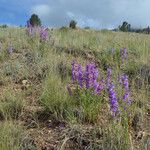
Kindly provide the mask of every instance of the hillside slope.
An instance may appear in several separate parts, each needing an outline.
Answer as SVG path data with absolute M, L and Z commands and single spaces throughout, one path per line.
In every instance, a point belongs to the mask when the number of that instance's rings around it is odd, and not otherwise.
M 148 150 L 150 146 L 150 40 L 149 35 L 131 33 L 113 32 L 105 30 L 100 31 L 88 30 L 71 30 L 66 28 L 60 29 L 49 30 L 48 39 L 45 41 L 41 41 L 39 35 L 29 36 L 24 28 L 7 28 L 5 29 L 0 29 L 0 127 L 0 150 L 25 150 L 29 149 L 46 150 L 62 149 L 69 150 L 80 150 L 84 149 L 93 150 L 125 150 L 129 149 L 134 150 L 143 149 Z M 129 100 L 132 103 L 128 104 Z

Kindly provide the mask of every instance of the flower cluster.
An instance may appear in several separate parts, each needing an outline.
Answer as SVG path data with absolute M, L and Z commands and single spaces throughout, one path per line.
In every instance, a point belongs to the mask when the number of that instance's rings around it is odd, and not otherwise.
M 103 79 L 99 82 L 97 82 L 97 84 L 95 88 L 94 89 L 94 93 L 97 94 L 102 94 L 100 93 L 104 90 L 105 86 L 105 80 Z
M 124 74 L 122 75 L 121 75 L 119 79 L 120 83 L 123 87 L 124 88 L 124 92 L 123 101 L 129 103 L 127 104 L 131 104 L 131 100 L 128 98 L 130 98 L 129 93 L 129 87 L 128 76 Z
M 122 63 L 124 63 L 127 58 L 127 49 L 125 48 L 121 48 L 120 50 L 120 54 L 122 59 Z
M 48 28 L 45 28 L 41 27 L 40 33 L 40 37 L 41 41 L 47 41 L 48 37 Z
M 110 68 L 107 69 L 107 73 L 106 78 L 102 78 L 99 82 L 98 79 L 99 72 L 95 64 L 96 63 L 89 63 L 84 67 L 83 67 L 75 61 L 73 61 L 72 64 L 72 80 L 73 84 L 71 85 L 76 85 L 80 87 L 81 89 L 84 88 L 88 90 L 89 89 L 93 91 L 92 93 L 98 95 L 98 94 L 100 95 L 103 90 L 104 92 L 104 90 L 108 92 L 109 99 L 110 109 L 111 112 L 114 117 L 119 113 L 119 103 L 117 95 L 115 88 L 115 84 L 113 83 L 112 76 L 112 69 Z M 120 75 L 119 81 L 123 88 L 124 93 L 123 97 L 123 101 L 130 105 L 131 101 L 130 99 L 129 101 L 130 96 L 129 95 L 129 87 L 128 76 L 124 74 L 121 77 Z M 67 86 L 68 91 L 70 95 L 73 95 L 73 92 L 71 87 L 69 86 Z
M 34 28 L 30 23 L 30 21 L 27 21 L 27 27 L 26 31 L 29 36 L 34 36 L 35 35 L 35 31 Z
M 27 22 L 27 28 L 32 27 L 32 26 L 29 20 Z
M 82 86 L 83 88 L 83 73 L 81 65 L 80 65 L 75 61 L 73 61 L 72 64 L 72 79 L 73 83 L 78 82 L 81 88 Z
M 110 83 L 108 87 L 108 91 L 110 104 L 110 109 L 112 113 L 113 116 L 115 117 L 117 115 L 118 111 L 118 103 L 117 96 L 115 91 L 115 87 L 113 83 Z
M 72 66 L 72 79 L 73 83 L 78 83 L 80 87 L 81 88 L 85 87 L 87 89 L 93 89 L 95 94 L 100 94 L 101 92 L 104 88 L 104 80 L 100 80 L 102 81 L 98 82 L 98 75 L 99 74 L 98 70 L 95 65 L 94 63 L 88 63 L 85 67 L 84 69 L 80 64 L 79 64 L 75 61 L 73 61 Z
M 48 28 L 40 27 L 35 27 L 30 24 L 30 21 L 27 21 L 27 28 L 26 33 L 27 31 L 28 36 L 32 37 L 37 35 L 38 36 L 40 37 L 40 41 L 47 41 L 48 39 Z
M 106 83 L 108 92 L 110 104 L 110 109 L 112 113 L 113 116 L 115 117 L 117 114 L 119 110 L 118 105 L 119 107 L 118 102 L 117 95 L 115 91 L 115 86 L 112 81 L 112 70 L 113 69 L 109 68 L 107 70 L 107 76 L 106 80 L 107 78 Z
M 85 75 L 86 87 L 87 89 L 92 88 L 96 88 L 98 83 L 97 84 L 98 74 L 98 70 L 95 65 L 94 63 L 91 63 L 86 65 Z

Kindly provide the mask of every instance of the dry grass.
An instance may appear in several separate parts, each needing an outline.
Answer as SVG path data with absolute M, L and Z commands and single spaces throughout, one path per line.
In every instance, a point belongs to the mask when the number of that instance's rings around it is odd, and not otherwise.
M 3 127 L 0 130 L 3 141 L 0 141 L 0 150 L 6 150 L 11 148 L 13 150 L 19 150 L 24 143 L 28 149 L 55 149 L 85 149 L 119 150 L 134 149 L 132 150 L 143 149 L 148 150 L 150 131 L 150 103 L 149 99 L 150 83 L 150 40 L 149 35 L 131 33 L 113 32 L 105 30 L 100 31 L 88 30 L 83 30 L 57 29 L 49 32 L 51 37 L 49 42 L 41 43 L 38 38 L 31 38 L 26 35 L 25 29 L 8 28 L 6 29 L 0 29 L 0 43 L 1 41 L 0 55 L 0 122 Z M 124 72 L 129 75 L 131 96 L 134 104 L 130 107 L 131 117 L 123 116 L 118 120 L 112 119 L 109 110 L 108 96 L 105 92 L 102 97 L 95 97 L 88 94 L 81 93 L 75 97 L 70 97 L 65 86 L 71 81 L 71 63 L 74 58 L 81 64 L 84 65 L 91 60 L 96 62 L 102 76 L 106 76 L 106 66 L 111 66 L 113 69 L 113 75 L 115 80 L 117 74 Z M 125 66 L 121 67 L 120 60 L 117 54 L 122 47 L 128 48 L 128 61 Z M 7 52 L 7 48 L 11 42 L 13 46 L 13 52 L 11 56 Z M 114 58 L 111 54 L 112 47 L 116 49 L 116 55 Z M 14 140 L 13 137 L 10 130 L 18 134 Z M 18 122 L 22 123 L 16 126 L 13 124 Z M 24 131 L 29 135 L 23 135 Z M 22 125 L 25 128 L 22 130 Z

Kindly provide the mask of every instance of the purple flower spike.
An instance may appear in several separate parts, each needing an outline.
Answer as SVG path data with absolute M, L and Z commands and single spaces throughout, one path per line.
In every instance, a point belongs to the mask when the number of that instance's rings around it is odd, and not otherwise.
M 26 24 L 27 28 L 26 31 L 28 36 L 34 36 L 35 32 L 34 30 L 36 29 L 31 25 L 31 24 L 29 20 L 27 22 L 27 26 Z
M 40 27 L 36 26 L 36 27 L 31 25 L 30 21 L 27 21 L 27 26 L 26 24 L 27 28 L 26 31 L 28 35 L 29 36 L 31 37 L 35 36 L 39 36 L 41 41 L 47 41 L 48 39 L 48 28 Z
M 40 37 L 41 41 L 47 41 L 48 39 L 48 28 L 46 28 L 46 29 L 42 27 L 40 30 Z
M 86 87 L 88 90 L 90 86 L 89 83 L 89 73 L 90 67 L 87 63 L 86 67 L 85 76 L 86 83 Z
M 97 81 L 99 73 L 97 68 L 95 67 L 97 66 L 94 66 L 93 79 L 93 87 L 96 87 L 97 85 Z
M 79 65 L 78 68 L 78 82 L 81 88 L 83 87 L 83 74 L 81 65 Z
M 121 49 L 120 48 L 120 53 L 122 60 L 123 65 L 126 59 L 127 61 L 127 49 L 125 48 Z
M 74 60 L 72 63 L 72 79 L 73 83 L 77 80 L 78 72 L 78 65 L 76 61 Z
M 102 94 L 100 93 L 104 90 L 105 86 L 104 85 L 105 81 L 103 79 L 98 83 L 97 84 L 96 88 L 93 89 L 95 89 L 94 92 L 96 94 Z
M 84 79 L 84 74 L 82 70 L 82 66 L 76 63 L 78 62 L 74 61 L 72 63 L 72 80 L 74 84 L 75 82 L 79 83 L 79 84 L 82 89 L 83 85 Z
M 32 27 L 32 26 L 29 20 L 27 22 L 27 28 Z
M 123 97 L 123 101 L 128 102 L 126 103 L 131 104 L 131 100 L 129 100 L 130 95 L 129 94 L 129 87 L 128 76 L 124 74 L 124 76 L 123 74 L 120 78 L 120 84 L 122 84 L 124 88 L 124 92 L 125 92 Z
M 28 36 L 34 36 L 35 32 L 34 34 L 34 28 L 32 27 L 28 27 L 26 30 Z
M 118 111 L 118 101 L 116 95 L 116 93 L 114 89 L 115 89 L 115 87 L 113 83 L 110 83 L 108 89 L 109 94 L 110 108 L 111 111 L 113 116 L 115 117 L 117 115 Z
M 87 89 L 96 87 L 97 85 L 98 71 L 98 70 L 95 65 L 94 63 L 91 63 L 86 65 L 85 74 L 86 87 Z

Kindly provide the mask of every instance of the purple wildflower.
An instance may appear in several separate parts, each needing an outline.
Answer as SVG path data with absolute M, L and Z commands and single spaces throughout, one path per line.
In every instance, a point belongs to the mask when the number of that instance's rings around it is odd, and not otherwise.
M 123 97 L 123 101 L 128 102 L 126 103 L 131 104 L 131 100 L 129 100 L 129 87 L 128 76 L 124 74 L 124 76 L 123 74 L 120 78 L 120 84 L 122 84 L 124 88 L 124 92 L 125 92 Z
M 95 67 L 97 66 L 94 66 L 93 77 L 93 86 L 96 87 L 97 85 L 97 81 L 99 73 L 97 68 Z
M 122 59 L 122 63 L 124 63 L 127 58 L 127 49 L 125 48 L 121 49 L 120 50 L 121 57 Z
M 26 31 L 28 35 L 28 36 L 32 36 L 36 33 L 34 33 L 34 28 L 32 26 L 28 26 L 30 27 L 27 27 Z
M 113 83 L 110 83 L 108 87 L 109 97 L 110 105 L 110 109 L 112 113 L 113 116 L 115 117 L 117 115 L 118 111 L 118 101 L 116 95 L 116 93 L 114 89 L 115 89 L 115 87 Z
M 94 93 L 97 94 L 101 94 L 101 93 L 104 89 L 105 88 L 104 84 L 105 82 L 103 78 L 98 84 L 97 82 L 97 85 L 94 90 Z
M 81 65 L 78 65 L 78 82 L 81 88 L 83 87 L 83 74 Z
M 104 88 L 104 82 L 103 78 L 100 82 L 97 81 L 99 72 L 94 63 L 88 63 L 85 68 L 85 71 L 83 71 L 82 66 L 75 61 L 73 61 L 72 64 L 72 78 L 73 84 L 76 83 L 80 86 L 80 88 L 86 87 L 86 89 L 90 89 L 94 90 L 94 94 L 100 94 L 101 92 Z
M 78 76 L 78 65 L 76 61 L 74 60 L 72 63 L 72 79 L 73 83 L 77 80 Z
M 40 30 L 40 37 L 41 41 L 46 41 L 48 38 L 48 28 L 43 28 L 43 26 Z
M 119 75 L 118 78 L 118 82 L 121 84 L 123 84 L 122 80 L 122 76 Z
M 32 26 L 29 20 L 27 22 L 27 28 L 32 27 Z
M 97 85 L 98 71 L 98 70 L 95 65 L 94 63 L 91 63 L 86 65 L 85 75 L 86 87 L 87 89 L 96 87 Z
M 126 91 L 129 91 L 129 89 L 128 76 L 127 75 L 123 75 L 122 78 L 122 84 L 123 84 Z
M 30 27 L 31 28 L 27 28 L 27 32 L 29 36 L 33 36 L 34 34 L 34 28 Z
M 26 31 L 29 36 L 33 36 L 34 34 L 34 28 L 31 24 L 29 20 L 27 22 L 27 26 L 26 24 L 27 28 Z
M 72 63 L 72 79 L 73 83 L 78 82 L 81 88 L 83 87 L 84 77 L 84 73 L 83 73 L 81 65 L 77 64 L 76 60 L 75 62 L 74 60 Z
M 90 86 L 89 83 L 89 73 L 90 67 L 87 63 L 85 73 L 86 86 L 86 87 L 88 90 Z

